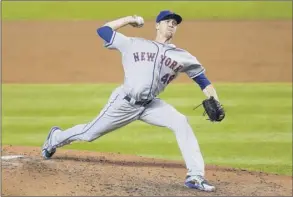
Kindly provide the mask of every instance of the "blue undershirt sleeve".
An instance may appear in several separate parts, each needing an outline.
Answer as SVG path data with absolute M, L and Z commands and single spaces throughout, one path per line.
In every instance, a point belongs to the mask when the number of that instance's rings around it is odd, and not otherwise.
M 103 26 L 97 29 L 98 36 L 99 35 L 105 42 L 110 43 L 114 32 L 113 29 L 108 26 Z
M 116 49 L 120 51 L 121 53 L 125 53 L 129 49 L 133 42 L 133 39 L 122 34 L 112 29 L 111 27 L 107 26 L 103 26 L 99 28 L 96 31 L 100 38 L 101 37 L 104 41 L 104 47 L 108 48 L 109 49 Z
M 192 79 L 199 85 L 202 90 L 206 87 L 212 83 L 207 79 L 207 78 L 204 73 L 201 74 L 193 78 Z

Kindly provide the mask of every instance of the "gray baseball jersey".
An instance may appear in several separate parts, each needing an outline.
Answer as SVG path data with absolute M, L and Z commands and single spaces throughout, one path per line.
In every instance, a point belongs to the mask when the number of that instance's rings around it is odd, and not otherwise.
M 167 44 L 163 44 L 153 41 L 140 38 L 133 38 L 127 37 L 120 33 L 115 32 L 112 37 L 111 42 L 105 44 L 106 48 L 120 50 L 122 57 L 122 62 L 125 73 L 124 83 L 113 91 L 107 104 L 95 119 L 85 124 L 80 124 L 68 129 L 64 131 L 59 130 L 53 133 L 51 139 L 52 147 L 57 148 L 78 140 L 85 141 L 92 141 L 106 134 L 130 123 L 136 120 L 140 120 L 153 125 L 166 127 L 173 131 L 177 141 L 188 170 L 188 175 L 200 175 L 204 176 L 204 163 L 197 140 L 190 125 L 189 124 L 187 118 L 172 106 L 157 97 L 171 81 L 175 79 L 179 73 L 184 72 L 190 77 L 194 77 L 204 72 L 204 69 L 197 59 L 185 50 L 177 48 L 173 45 Z M 149 100 L 141 104 L 136 103 L 142 100 Z
M 107 43 L 105 46 L 110 49 L 116 49 L 120 51 L 122 56 L 122 62 L 125 74 L 124 85 L 124 89 L 127 94 L 136 100 L 152 99 L 161 93 L 169 83 L 177 77 L 180 72 L 183 72 L 192 78 L 204 72 L 204 67 L 199 62 L 196 57 L 193 56 L 188 52 L 182 49 L 177 48 L 172 44 L 164 44 L 140 38 L 135 38 L 127 37 L 118 32 L 115 32 L 110 43 Z

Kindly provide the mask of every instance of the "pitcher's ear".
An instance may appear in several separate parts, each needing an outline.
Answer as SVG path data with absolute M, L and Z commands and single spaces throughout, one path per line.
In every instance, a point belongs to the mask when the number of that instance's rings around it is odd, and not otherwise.
M 156 23 L 156 30 L 160 29 L 159 28 L 159 23 Z

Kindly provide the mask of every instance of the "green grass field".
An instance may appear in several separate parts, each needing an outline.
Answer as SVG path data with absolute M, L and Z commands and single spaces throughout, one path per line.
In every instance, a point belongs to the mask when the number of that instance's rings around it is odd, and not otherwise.
M 225 120 L 220 124 L 207 122 L 202 115 L 203 109 L 192 110 L 192 108 L 203 100 L 204 96 L 198 87 L 193 84 L 171 84 L 161 97 L 188 117 L 198 139 L 206 162 L 210 164 L 216 164 L 226 166 L 239 167 L 253 170 L 292 175 L 292 84 L 219 84 L 215 85 L 226 110 L 227 115 Z M 3 144 L 35 146 L 41 146 L 51 126 L 56 125 L 66 128 L 82 123 L 86 123 L 94 118 L 106 103 L 109 95 L 116 85 L 110 84 L 88 85 L 21 85 L 3 84 L 3 125 L 2 140 Z M 174 134 L 167 129 L 148 125 L 140 121 L 136 121 L 125 127 L 115 131 L 91 143 L 85 142 L 79 142 L 63 148 L 110 152 L 118 152 L 126 154 L 134 154 L 153 157 L 182 160 Z
M 2 14 L 3 20 L 36 20 L 34 19 L 43 20 L 96 20 L 98 19 L 107 20 L 118 17 L 135 14 L 143 16 L 147 20 L 153 20 L 160 10 L 170 9 L 181 14 L 185 20 L 200 19 L 227 19 L 231 20 L 236 19 L 292 19 L 292 1 L 223 1 L 218 2 L 206 1 L 208 2 L 201 1 L 189 2 L 191 1 L 159 2 L 146 2 L 122 1 L 112 2 L 74 1 L 69 2 L 57 1 L 30 2 L 12 1 L 4 1 L 2 4 Z

